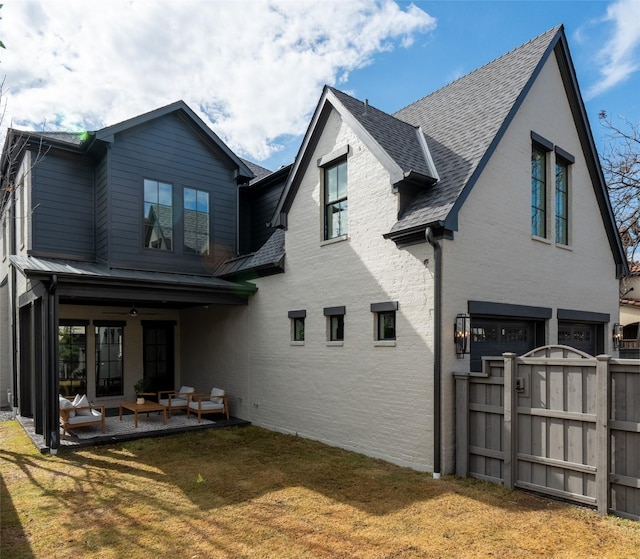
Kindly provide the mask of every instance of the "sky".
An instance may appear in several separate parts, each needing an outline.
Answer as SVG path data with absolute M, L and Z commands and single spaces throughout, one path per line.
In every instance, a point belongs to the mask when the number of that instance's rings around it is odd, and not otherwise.
M 0 11 L 0 38 L 6 48 L 0 50 L 0 76 L 4 76 L 2 127 L 76 132 L 96 130 L 183 99 L 235 153 L 273 170 L 294 160 L 324 84 L 332 85 L 391 114 L 557 25 L 564 24 L 578 81 L 598 149 L 602 150 L 608 139 L 597 115 L 604 109 L 610 117 L 640 124 L 640 0 L 399 1 L 383 0 L 72 0 L 7 0 Z

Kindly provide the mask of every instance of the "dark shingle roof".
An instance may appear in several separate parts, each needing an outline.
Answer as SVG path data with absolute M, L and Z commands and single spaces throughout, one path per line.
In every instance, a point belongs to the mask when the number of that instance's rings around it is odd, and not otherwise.
M 271 236 L 257 252 L 231 259 L 222 264 L 216 272 L 215 275 L 222 278 L 247 280 L 257 276 L 266 275 L 283 271 L 283 265 L 285 254 L 285 232 L 281 229 L 276 229 Z
M 418 193 L 391 231 L 397 231 L 445 221 L 456 202 L 478 168 L 493 142 L 497 142 L 501 129 L 510 116 L 534 74 L 540 67 L 550 49 L 554 46 L 562 27 L 558 26 L 431 94 L 396 112 L 394 116 L 415 126 L 420 126 L 424 132 L 440 178 L 439 182 L 434 188 Z
M 239 159 L 252 171 L 255 176 L 250 182 L 253 183 L 273 173 L 272 171 L 244 158 Z
M 391 157 L 402 171 L 405 177 L 411 174 L 417 174 L 421 177 L 436 179 L 438 174 L 432 167 L 429 155 L 425 153 L 424 140 L 420 138 L 421 133 L 419 127 L 405 122 L 370 105 L 354 98 L 330 86 L 329 89 L 356 119 L 386 153 Z

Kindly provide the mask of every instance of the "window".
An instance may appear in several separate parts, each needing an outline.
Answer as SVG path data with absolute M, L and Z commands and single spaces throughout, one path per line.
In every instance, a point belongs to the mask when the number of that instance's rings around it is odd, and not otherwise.
M 144 214 L 145 234 L 144 247 L 153 249 L 171 251 L 173 246 L 173 209 L 172 186 L 171 184 L 144 179 Z
M 124 326 L 119 324 L 106 324 L 95 326 L 96 376 L 96 397 L 123 395 L 123 334 Z
M 348 218 L 347 181 L 347 162 L 344 160 L 340 162 L 324 169 L 324 239 L 327 240 L 336 238 L 347 234 Z
M 374 339 L 378 341 L 394 341 L 396 338 L 396 312 L 398 308 L 398 301 L 391 301 L 389 302 L 375 303 L 371 304 L 371 312 L 374 313 L 374 320 L 375 326 Z
M 569 245 L 569 202 L 569 185 L 570 179 L 569 166 L 576 161 L 574 157 L 557 146 L 555 146 L 556 163 L 555 174 L 555 240 L 557 244 Z
M 209 253 L 209 193 L 203 191 L 190 188 L 184 188 L 184 249 L 185 253 L 208 255 Z
M 58 329 L 58 355 L 59 387 L 60 393 L 64 396 L 72 396 L 76 394 L 86 394 L 87 363 L 86 358 L 86 325 L 74 324 L 65 325 L 63 320 L 61 323 Z
M 305 339 L 305 326 L 306 310 L 299 310 L 295 311 L 289 311 L 288 316 L 291 322 L 291 341 L 294 343 L 303 343 Z
M 531 163 L 531 235 L 539 237 L 546 238 L 546 157 L 546 151 L 534 143 L 532 150 Z
M 337 307 L 332 307 L 324 308 L 324 314 L 327 318 L 327 342 L 342 342 L 344 339 L 344 317 L 346 310 L 344 306 Z

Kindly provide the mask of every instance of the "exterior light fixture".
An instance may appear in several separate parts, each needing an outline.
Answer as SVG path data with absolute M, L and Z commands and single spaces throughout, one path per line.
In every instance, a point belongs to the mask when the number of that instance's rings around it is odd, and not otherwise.
M 621 344 L 623 337 L 623 325 L 619 323 L 615 323 L 613 326 L 612 337 L 614 350 L 620 350 Z
M 469 353 L 470 325 L 470 319 L 469 315 L 463 314 L 457 314 L 454 326 L 454 340 L 457 358 L 462 359 L 466 353 Z

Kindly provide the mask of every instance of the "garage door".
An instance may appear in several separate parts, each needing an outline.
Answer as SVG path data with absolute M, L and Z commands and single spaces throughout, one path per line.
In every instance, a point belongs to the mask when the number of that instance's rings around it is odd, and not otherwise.
M 481 357 L 486 356 L 499 356 L 506 352 L 511 352 L 521 355 L 537 347 L 536 340 L 536 321 L 531 321 L 500 319 L 477 318 L 471 317 L 471 338 L 470 342 L 471 362 L 471 371 L 481 371 Z
M 587 353 L 594 356 L 598 353 L 596 344 L 597 336 L 597 328 L 595 324 L 558 321 L 558 343 L 562 345 L 566 345 Z

